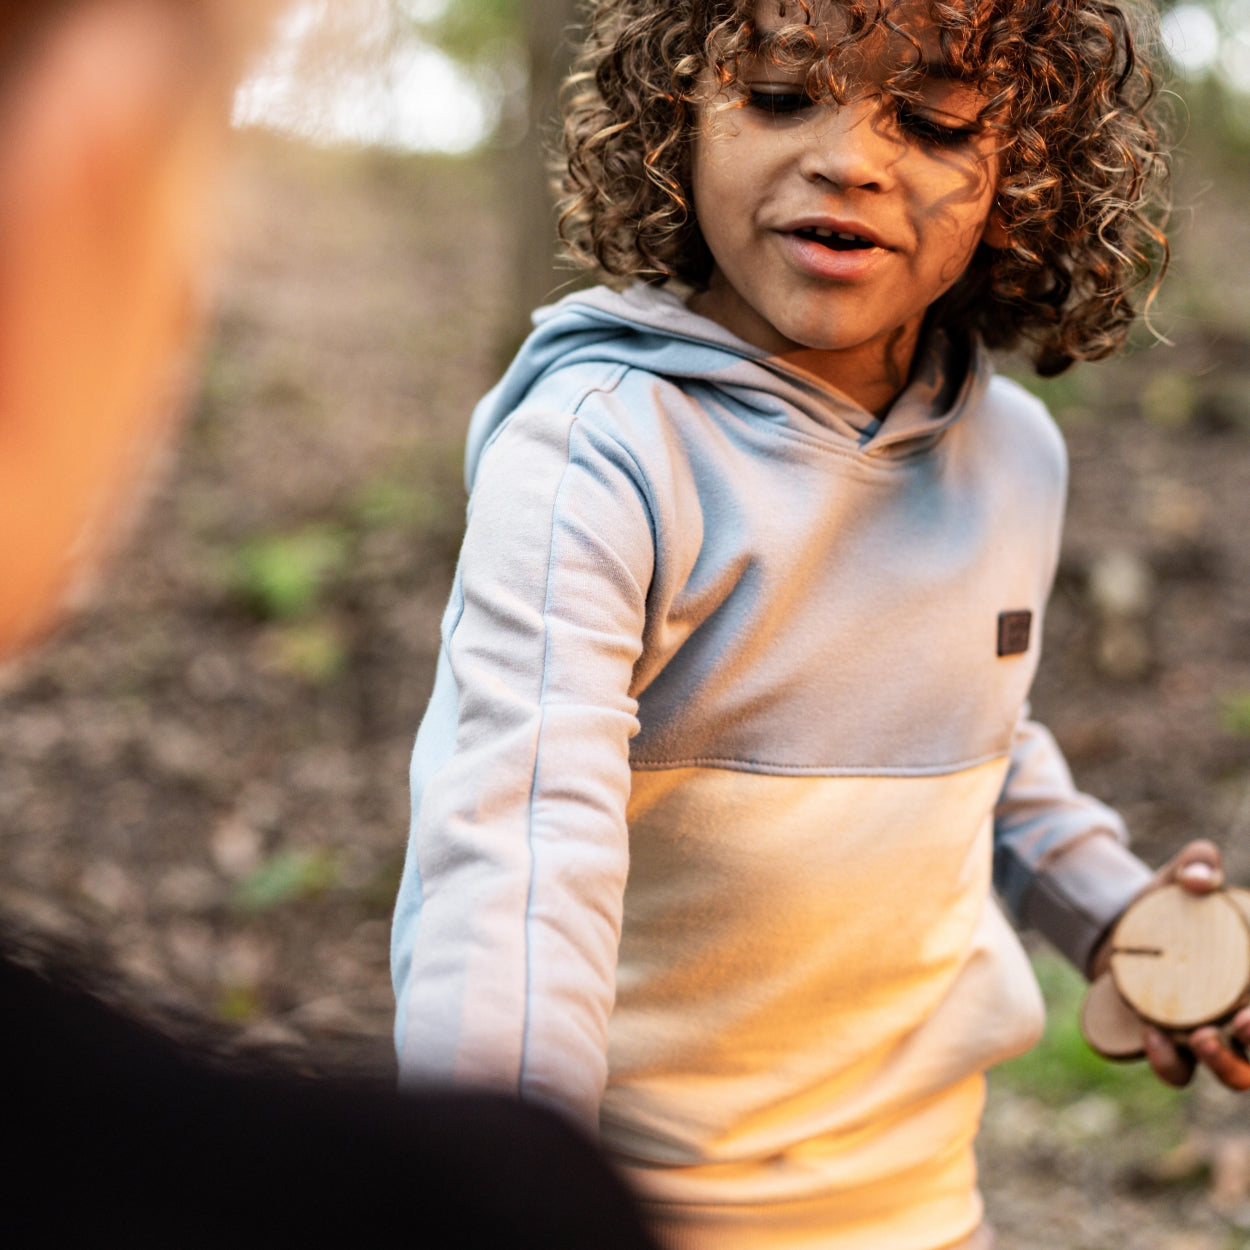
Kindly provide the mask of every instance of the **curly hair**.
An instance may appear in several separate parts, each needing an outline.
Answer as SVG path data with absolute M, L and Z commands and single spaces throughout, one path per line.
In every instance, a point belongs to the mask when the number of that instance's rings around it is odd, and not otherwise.
M 1001 135 L 1000 174 L 995 206 L 1008 242 L 1002 249 L 980 245 L 963 277 L 938 301 L 937 312 L 946 325 L 978 332 L 991 348 L 1026 347 L 1043 377 L 1115 352 L 1160 282 L 1170 256 L 1163 229 L 1167 168 L 1152 110 L 1157 81 L 1138 50 L 1150 18 L 1109 0 L 925 0 L 938 36 L 945 72 L 984 94 L 981 121 Z M 883 27 L 896 31 L 887 0 L 836 0 L 844 18 L 837 39 L 818 38 L 812 19 L 815 0 L 790 0 L 794 23 L 763 36 L 755 27 L 753 0 L 594 0 L 584 47 L 565 86 L 560 234 L 572 259 L 612 280 L 637 279 L 656 284 L 675 278 L 700 290 L 714 267 L 691 203 L 691 164 L 695 127 L 707 97 L 707 71 L 729 99 L 741 102 L 740 64 L 749 55 L 806 73 L 806 92 L 814 101 L 846 101 L 851 47 Z M 917 98 L 919 55 L 901 62 L 881 88 L 901 102 Z

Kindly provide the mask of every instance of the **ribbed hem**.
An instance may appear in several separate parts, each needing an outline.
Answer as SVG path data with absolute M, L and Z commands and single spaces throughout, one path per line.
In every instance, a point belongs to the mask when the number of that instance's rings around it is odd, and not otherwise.
M 984 1207 L 976 1187 L 975 1162 L 970 1148 L 961 1148 L 947 1157 L 879 1184 L 840 1191 L 822 1197 L 785 1203 L 697 1205 L 642 1202 L 644 1215 L 655 1238 L 664 1250 L 935 1250 L 962 1245 L 980 1227 Z

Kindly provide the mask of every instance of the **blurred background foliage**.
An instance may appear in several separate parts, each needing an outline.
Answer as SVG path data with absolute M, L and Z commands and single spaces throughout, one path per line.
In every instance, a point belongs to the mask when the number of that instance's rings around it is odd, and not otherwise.
M 559 86 L 567 69 L 579 6 L 572 0 L 303 0 L 290 8 L 280 24 L 274 49 L 240 96 L 239 120 L 270 125 L 323 142 L 347 140 L 418 150 L 468 151 L 481 146 L 494 150 L 499 182 L 497 193 L 508 200 L 514 232 L 509 281 L 512 313 L 501 329 L 500 358 L 506 360 L 528 329 L 528 311 L 544 302 L 571 277 L 555 265 L 554 220 L 543 146 L 550 142 Z

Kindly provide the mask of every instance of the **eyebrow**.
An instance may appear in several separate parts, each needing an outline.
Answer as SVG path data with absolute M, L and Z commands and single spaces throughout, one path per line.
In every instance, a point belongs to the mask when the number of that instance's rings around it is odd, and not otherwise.
M 970 78 L 954 69 L 941 59 L 931 59 L 922 53 L 914 63 L 901 67 L 931 81 L 957 84 L 970 82 Z M 765 58 L 787 50 L 787 44 L 791 50 L 797 41 L 790 35 L 779 29 L 761 31 L 757 29 L 751 42 L 750 53 L 755 56 Z M 813 33 L 810 48 L 803 51 L 810 51 L 813 62 L 827 56 L 831 50 L 827 46 L 821 51 L 821 41 Z
M 805 44 L 819 57 L 819 38 L 811 31 L 806 37 L 793 35 L 792 28 L 769 29 L 761 30 L 757 27 L 751 33 L 748 52 L 757 56 L 768 56 L 799 47 Z

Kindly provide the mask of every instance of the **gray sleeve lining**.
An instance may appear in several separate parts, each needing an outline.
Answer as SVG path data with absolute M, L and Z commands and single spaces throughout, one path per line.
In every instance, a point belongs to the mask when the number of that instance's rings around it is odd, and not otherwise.
M 1112 835 L 1100 831 L 1073 844 L 1037 874 L 1023 898 L 1020 918 L 1024 924 L 1041 932 L 1082 972 L 1087 972 L 1094 951 L 1105 932 L 1137 894 L 1148 885 L 1152 877 L 1150 869 Z
M 1101 935 L 1151 879 L 1150 870 L 1127 849 L 1127 832 L 1118 814 L 1077 789 L 1057 744 L 1043 726 L 1022 717 L 1015 733 L 1008 772 L 995 812 L 994 882 L 1017 923 L 1038 930 L 1084 973 Z

